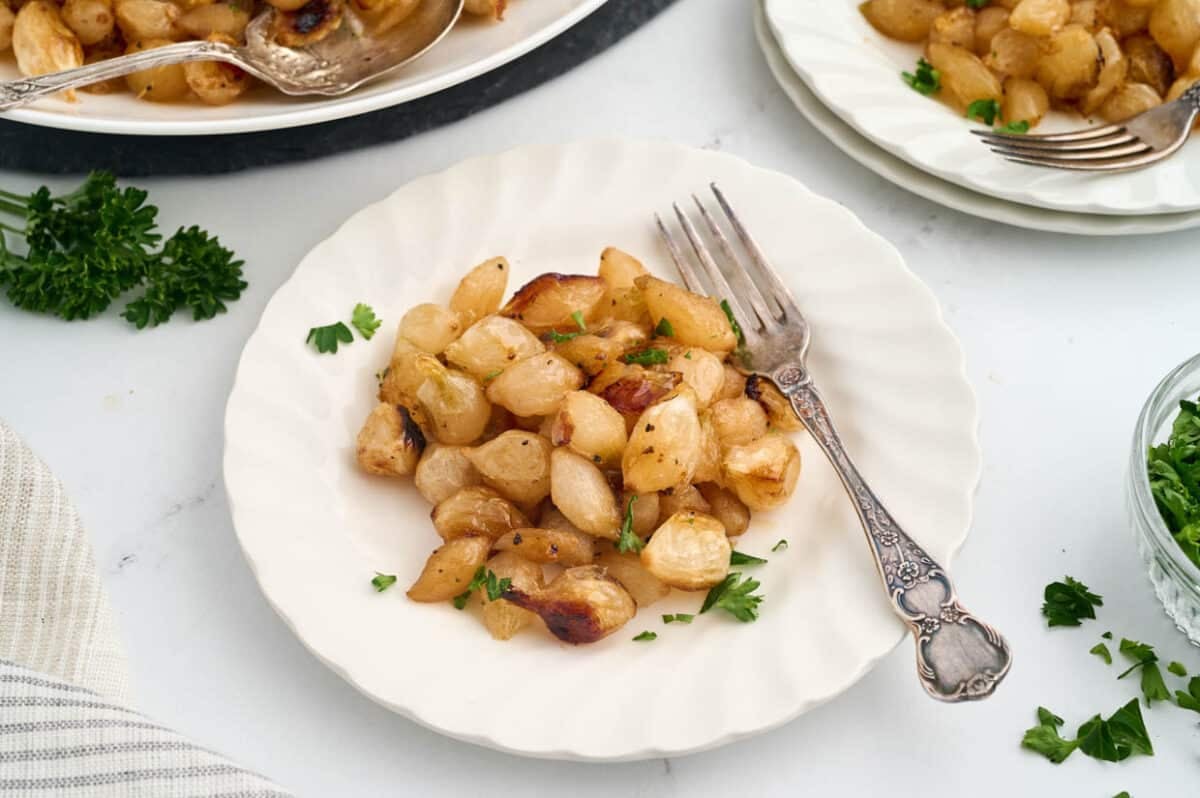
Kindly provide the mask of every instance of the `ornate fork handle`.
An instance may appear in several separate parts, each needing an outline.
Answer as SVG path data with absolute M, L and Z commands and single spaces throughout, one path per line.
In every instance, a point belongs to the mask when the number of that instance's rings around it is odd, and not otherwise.
M 46 96 L 155 67 L 192 61 L 217 60 L 239 63 L 234 48 L 219 42 L 194 41 L 176 43 L 94 63 L 73 69 L 0 83 L 0 112 L 16 108 Z
M 959 603 L 952 581 L 944 569 L 902 530 L 862 477 L 848 455 L 825 406 L 806 371 L 795 366 L 778 369 L 772 378 L 790 400 L 792 407 L 831 461 L 856 508 L 893 608 L 909 627 L 915 639 L 919 676 L 926 690 L 935 698 L 948 701 L 980 699 L 989 696 L 1010 669 L 1011 656 L 1007 643 L 992 627 L 976 618 Z

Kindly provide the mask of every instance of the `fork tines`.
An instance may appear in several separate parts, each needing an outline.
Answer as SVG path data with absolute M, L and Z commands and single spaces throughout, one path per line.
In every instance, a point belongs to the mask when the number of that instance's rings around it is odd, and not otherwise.
M 1114 171 L 1142 165 L 1156 159 L 1157 155 L 1152 147 L 1122 125 L 1108 125 L 1075 132 L 1041 135 L 1008 134 L 989 131 L 971 131 L 986 143 L 992 151 L 1012 162 L 1085 171 Z

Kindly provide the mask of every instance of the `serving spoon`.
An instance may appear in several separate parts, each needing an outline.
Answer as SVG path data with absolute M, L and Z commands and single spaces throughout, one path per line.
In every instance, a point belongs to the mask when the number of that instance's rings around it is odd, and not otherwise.
M 419 6 L 404 21 L 377 37 L 370 35 L 361 21 L 352 14 L 346 14 L 340 28 L 318 42 L 305 47 L 287 47 L 275 42 L 270 32 L 274 9 L 268 9 L 256 16 L 246 28 L 246 43 L 240 47 L 214 41 L 191 41 L 175 43 L 59 72 L 0 83 L 0 112 L 16 108 L 48 95 L 156 67 L 199 61 L 219 61 L 232 64 L 288 95 L 341 95 L 408 64 L 430 50 L 453 26 L 463 11 L 464 0 L 420 0 Z

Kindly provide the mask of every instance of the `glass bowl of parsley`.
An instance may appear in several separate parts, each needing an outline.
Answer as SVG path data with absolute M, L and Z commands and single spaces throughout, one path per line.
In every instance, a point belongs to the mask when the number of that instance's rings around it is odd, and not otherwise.
M 1200 354 L 1168 373 L 1154 390 L 1143 409 L 1135 431 L 1128 478 L 1128 504 L 1140 555 L 1146 564 L 1157 595 L 1170 616 L 1195 645 L 1200 645 L 1200 407 L 1196 400 L 1200 395 Z

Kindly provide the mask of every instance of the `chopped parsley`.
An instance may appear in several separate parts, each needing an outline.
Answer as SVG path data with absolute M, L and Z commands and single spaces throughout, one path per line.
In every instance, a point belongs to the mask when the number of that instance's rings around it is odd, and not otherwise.
M 1176 692 L 1175 696 L 1177 705 L 1181 708 L 1200 713 L 1200 677 L 1194 677 L 1189 681 L 1187 693 L 1181 690 Z
M 1090 653 L 1099 657 L 1104 660 L 1106 664 L 1111 665 L 1113 661 L 1111 652 L 1106 644 L 1102 642 L 1097 644 L 1088 651 Z
M 976 119 L 987 125 L 991 126 L 1000 115 L 1000 105 L 998 101 L 994 99 L 981 99 L 970 103 L 966 112 L 967 119 Z
M 1172 661 L 1167 665 L 1167 670 L 1174 675 L 1181 678 L 1185 678 L 1188 676 L 1188 672 L 1185 666 L 1181 663 L 1177 661 Z
M 348 344 L 353 342 L 353 336 L 349 328 L 342 321 L 337 323 L 320 327 L 311 328 L 306 339 L 306 343 L 311 343 L 319 353 L 337 353 L 339 346 L 339 342 Z
M 1008 123 L 995 128 L 995 132 L 1003 134 L 1025 135 L 1030 130 L 1031 126 L 1030 122 L 1026 120 L 1021 120 Z
M 1122 654 L 1136 663 L 1117 677 L 1122 679 L 1139 669 L 1141 670 L 1141 689 L 1148 705 L 1152 705 L 1154 701 L 1170 701 L 1171 695 L 1165 684 L 1158 662 L 1158 657 L 1153 648 L 1146 644 L 1122 638 L 1119 649 Z
M 497 377 L 504 372 L 501 368 L 488 373 L 484 375 L 483 379 L 484 383 L 489 382 Z
M 1096 618 L 1094 607 L 1103 605 L 1102 597 L 1089 591 L 1087 586 L 1067 575 L 1064 582 L 1055 582 L 1047 585 L 1044 591 L 1044 602 L 1041 613 L 1049 620 L 1049 626 L 1080 626 L 1083 619 L 1092 619 Z
M 1185 400 L 1180 402 L 1180 411 L 1175 419 L 1167 442 L 1151 448 L 1148 454 L 1148 468 L 1151 491 L 1162 518 L 1185 555 L 1193 562 L 1200 566 L 1200 410 L 1195 402 Z
M 739 552 L 735 550 L 730 553 L 730 566 L 745 565 L 757 565 L 766 564 L 768 560 Z
M 371 579 L 371 583 L 377 592 L 383 592 L 393 585 L 397 580 L 397 576 L 376 572 L 376 576 Z
M 489 601 L 495 601 L 501 598 L 504 592 L 511 588 L 511 578 L 499 579 L 495 573 L 484 566 L 480 566 L 465 591 L 452 600 L 455 608 L 460 610 L 464 609 L 468 602 L 472 593 L 476 590 L 483 589 Z
M 654 335 L 661 337 L 674 337 L 674 332 L 673 327 L 670 322 L 666 317 L 662 317 L 654 329 Z
M 381 325 L 382 321 L 378 319 L 371 307 L 363 303 L 357 303 L 353 309 L 351 319 L 351 323 L 366 340 L 370 340 Z
M 713 587 L 708 593 L 699 612 L 703 614 L 714 608 L 725 609 L 741 622 L 752 622 L 758 618 L 758 607 L 763 597 L 753 594 L 760 586 L 759 582 L 751 578 L 742 579 L 741 574 L 737 572 L 729 573 L 721 583 Z
M 919 58 L 916 73 L 902 72 L 901 76 L 904 82 L 916 91 L 926 96 L 930 96 L 941 90 L 941 73 L 923 58 Z
M 780 539 L 771 549 L 772 552 L 778 552 L 782 550 L 786 550 L 789 545 L 787 539 Z
M 693 621 L 695 616 L 691 614 L 681 613 L 674 614 L 665 614 L 661 616 L 664 624 L 676 623 L 674 622 L 689 624 Z
M 728 301 L 724 299 L 720 303 L 720 307 L 726 316 L 739 346 L 743 346 L 745 342 L 744 332 L 736 318 Z
M 632 495 L 628 502 L 623 522 L 620 531 L 620 535 L 616 545 L 617 550 L 622 553 L 631 552 L 640 552 L 646 543 L 633 531 L 633 506 L 638 499 L 638 495 Z
M 627 364 L 635 364 L 643 366 L 665 364 L 668 362 L 669 358 L 667 350 L 658 348 L 649 348 L 638 352 L 623 355 L 620 359 Z
M 644 631 L 634 637 L 633 640 L 638 642 L 647 641 L 652 641 L 657 639 L 657 634 L 652 631 Z
M 971 8 L 977 10 L 987 6 L 990 0 L 966 0 L 966 5 Z
M 570 316 L 577 326 L 579 330 L 568 333 L 560 333 L 554 330 L 549 331 L 550 339 L 555 343 L 563 343 L 571 340 L 587 332 L 585 321 L 581 311 L 574 311 Z
M 1063 762 L 1076 750 L 1096 759 L 1113 762 L 1121 761 L 1136 753 L 1153 756 L 1153 747 L 1145 727 L 1138 700 L 1133 699 L 1105 720 L 1098 714 L 1079 727 L 1075 739 L 1064 739 L 1058 731 L 1065 721 L 1045 708 L 1037 708 L 1038 725 L 1026 731 L 1021 745 L 1037 752 L 1056 764 Z

